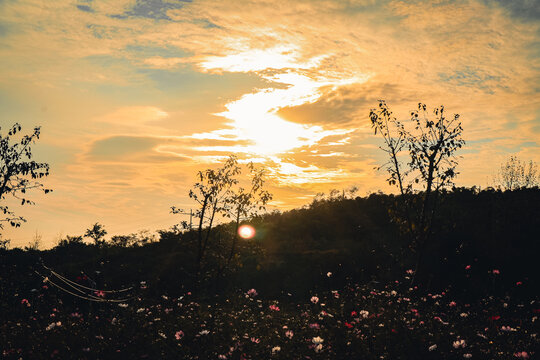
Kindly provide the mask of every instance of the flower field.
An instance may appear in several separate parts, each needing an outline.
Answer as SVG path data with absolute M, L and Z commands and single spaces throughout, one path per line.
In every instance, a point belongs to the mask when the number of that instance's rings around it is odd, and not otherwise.
M 29 287 L 19 283 L 4 283 L 1 313 L 0 350 L 4 359 L 66 359 L 70 358 L 89 359 L 125 358 L 136 359 L 404 359 L 534 359 L 538 345 L 538 318 L 540 311 L 539 300 L 519 297 L 519 288 L 525 285 L 521 281 L 507 291 L 508 295 L 500 297 L 489 296 L 469 302 L 451 289 L 436 293 L 428 293 L 409 287 L 412 270 L 392 283 L 384 285 L 374 282 L 364 285 L 352 284 L 336 290 L 315 292 L 301 302 L 285 292 L 277 299 L 266 298 L 255 289 L 244 289 L 222 296 L 199 298 L 187 290 L 182 296 L 173 297 L 166 294 L 151 297 L 153 282 L 143 281 L 125 294 L 95 292 L 92 297 L 113 301 L 125 296 L 125 302 L 104 302 L 83 300 L 66 293 L 49 282 L 33 279 Z M 321 281 L 332 283 L 333 273 L 321 274 Z M 499 276 L 498 271 L 491 271 L 494 277 Z M 17 291 L 7 295 L 7 289 Z

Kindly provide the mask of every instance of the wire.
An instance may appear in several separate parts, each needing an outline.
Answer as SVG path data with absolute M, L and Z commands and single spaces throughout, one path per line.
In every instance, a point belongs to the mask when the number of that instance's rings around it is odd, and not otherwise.
M 125 302 L 130 300 L 134 298 L 134 297 L 123 299 L 104 299 L 92 296 L 87 294 L 87 296 L 82 296 L 78 294 L 72 292 L 55 283 L 47 277 L 43 276 L 43 275 L 36 271 L 33 271 L 37 274 L 43 278 L 45 282 L 49 283 L 54 286 L 63 291 L 71 295 L 88 301 L 101 302 L 111 302 L 116 303 Z
M 71 283 L 72 284 L 77 287 L 92 291 L 107 293 L 116 293 L 128 291 L 133 289 L 133 287 L 126 288 L 118 290 L 104 290 L 96 289 L 84 286 L 74 282 L 55 272 L 55 271 L 48 267 L 43 264 L 41 265 L 48 270 L 54 275 L 65 282 Z

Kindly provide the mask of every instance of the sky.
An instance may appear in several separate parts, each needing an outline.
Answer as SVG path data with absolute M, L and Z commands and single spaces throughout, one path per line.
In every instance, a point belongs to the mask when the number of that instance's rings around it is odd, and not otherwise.
M 456 186 L 489 186 L 501 163 L 511 155 L 540 163 L 540 5 L 538 0 L 400 1 L 342 0 L 262 0 L 258 1 L 184 0 L 80 0 L 76 1 L 0 0 L 0 125 L 2 132 L 18 121 L 26 134 L 35 126 L 41 126 L 41 137 L 33 147 L 35 160 L 49 162 L 52 174 L 42 182 L 54 192 L 49 194 L 31 193 L 36 206 L 12 206 L 12 210 L 29 220 L 20 229 L 4 228 L 3 237 L 11 239 L 11 246 L 26 246 L 37 233 L 48 248 L 64 235 L 80 235 L 95 222 L 102 223 L 110 235 L 131 233 L 144 229 L 166 229 L 184 219 L 170 213 L 170 207 L 194 208 L 187 194 L 199 170 L 217 166 L 231 153 L 244 160 L 268 167 L 267 187 L 274 195 L 271 208 L 288 209 L 308 204 L 316 193 L 357 185 L 360 196 L 377 191 L 393 191 L 385 183 L 386 173 L 374 169 L 385 161 L 378 137 L 373 134 L 368 114 L 383 98 L 399 119 L 406 120 L 419 101 L 432 108 L 443 104 L 448 113 L 460 113 L 466 144 L 460 154 Z

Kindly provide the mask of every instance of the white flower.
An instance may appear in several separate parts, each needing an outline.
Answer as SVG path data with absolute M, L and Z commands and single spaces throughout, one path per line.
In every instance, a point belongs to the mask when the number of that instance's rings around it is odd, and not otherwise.
M 318 335 L 317 337 L 313 337 L 312 342 L 315 344 L 322 344 L 324 341 L 325 340 L 320 337 Z
M 453 342 L 453 347 L 456 349 L 461 348 L 459 347 L 463 348 L 467 345 L 466 344 L 465 340 L 461 339 L 462 340 L 457 340 Z
M 332 272 L 328 272 L 327 275 L 327 277 L 331 277 L 332 276 Z
M 125 308 L 129 307 L 128 306 L 128 304 L 122 303 L 121 303 L 117 305 L 120 307 Z
M 315 350 L 317 353 L 321 351 L 322 351 L 322 349 L 323 345 L 321 344 L 319 344 L 315 346 Z
M 209 334 L 209 330 L 203 330 L 199 332 L 199 335 L 205 335 Z
M 274 354 L 280 351 L 281 349 L 281 347 L 280 346 L 276 346 L 272 348 L 272 354 Z
M 472 358 L 472 354 L 468 353 L 467 353 L 462 356 L 467 359 L 468 359 Z
M 431 345 L 428 349 L 429 351 L 433 351 L 437 349 L 437 345 L 435 344 L 433 345 Z
M 317 304 L 319 302 L 319 298 L 315 296 L 311 297 L 311 302 L 315 304 Z
M 369 316 L 369 312 L 365 310 L 361 310 L 360 312 L 359 310 L 359 315 L 363 318 L 367 318 Z

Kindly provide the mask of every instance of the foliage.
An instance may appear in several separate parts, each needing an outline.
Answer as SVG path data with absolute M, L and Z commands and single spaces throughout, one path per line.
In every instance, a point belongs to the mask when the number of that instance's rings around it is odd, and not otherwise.
M 196 263 L 198 275 L 202 268 L 202 262 L 208 251 L 208 244 L 213 235 L 216 245 L 222 253 L 225 249 L 224 245 L 230 234 L 225 227 L 220 227 L 219 231 L 214 231 L 217 217 L 234 219 L 235 228 L 232 236 L 230 250 L 225 262 L 219 266 L 218 274 L 222 272 L 231 261 L 236 252 L 237 244 L 237 232 L 240 222 L 255 215 L 259 211 L 264 210 L 265 206 L 272 196 L 264 187 L 264 178 L 265 172 L 264 168 L 257 169 L 251 162 L 247 166 L 250 172 L 250 185 L 247 189 L 242 186 L 238 177 L 241 173 L 241 168 L 235 155 L 231 155 L 219 169 L 209 169 L 198 172 L 198 180 L 189 193 L 190 198 L 196 201 L 199 207 L 195 212 L 194 216 L 200 220 L 196 229 L 197 247 Z M 185 210 L 172 207 L 172 212 L 176 214 L 188 214 Z M 182 221 L 184 229 L 194 230 L 187 226 L 187 221 Z M 177 229 L 173 227 L 173 232 L 178 233 Z M 222 255 L 214 254 L 223 259 Z
M 264 181 L 265 168 L 256 169 L 252 162 L 247 165 L 251 175 L 251 185 L 247 191 L 244 187 L 240 187 L 230 190 L 225 200 L 224 216 L 233 219 L 235 224 L 234 235 L 227 263 L 229 263 L 234 256 L 238 239 L 238 231 L 240 223 L 242 220 L 254 217 L 260 210 L 265 210 L 265 206 L 272 198 L 272 194 L 263 188 L 265 180 Z
M 463 129 L 457 113 L 447 119 L 444 106 L 437 107 L 433 110 L 434 120 L 428 117 L 426 104 L 418 103 L 418 110 L 411 112 L 411 122 L 408 126 L 395 118 L 385 102 L 381 99 L 378 109 L 372 109 L 369 115 L 376 135 L 378 131 L 384 140 L 384 146 L 380 148 L 388 154 L 388 161 L 383 165 L 389 174 L 388 183 L 397 186 L 401 196 L 398 203 L 394 208 L 394 219 L 413 236 L 413 241 L 411 245 L 412 249 L 418 251 L 418 267 L 422 260 L 424 247 L 430 236 L 436 214 L 438 196 L 440 191 L 453 185 L 453 179 L 457 176 L 456 168 L 458 164 L 455 155 L 456 151 L 464 145 L 462 134 Z M 418 205 L 410 201 L 419 198 L 410 196 L 416 191 L 422 191 L 423 197 Z M 402 160 L 403 152 L 408 152 L 408 161 L 404 167 Z
M 156 237 L 147 230 L 142 230 L 137 233 L 133 233 L 128 235 L 116 235 L 111 237 L 111 245 L 115 246 L 124 247 L 134 247 L 143 246 L 146 244 L 151 243 L 156 241 Z
M 62 239 L 58 242 L 57 246 L 61 247 L 76 246 L 84 245 L 83 238 L 83 236 L 73 236 L 67 235 L 66 237 Z
M 83 237 L 87 237 L 91 238 L 96 246 L 101 246 L 105 244 L 105 240 L 104 238 L 107 233 L 107 232 L 104 228 L 104 226 L 98 223 L 94 223 L 91 228 L 87 229 Z
M 49 165 L 46 163 L 41 163 L 31 160 L 32 156 L 32 151 L 31 146 L 40 137 L 40 127 L 35 127 L 31 134 L 22 136 L 18 141 L 14 139 L 22 128 L 17 122 L 11 128 L 6 135 L 0 134 L 0 212 L 5 217 L 0 219 L 0 229 L 2 229 L 4 221 L 12 226 L 19 227 L 21 223 L 27 221 L 22 217 L 17 215 L 4 204 L 4 199 L 9 195 L 21 202 L 22 205 L 35 203 L 26 197 L 26 192 L 33 189 L 40 189 L 46 194 L 53 190 L 47 189 L 40 182 L 42 178 L 49 175 Z
M 529 162 L 522 161 L 516 156 L 511 156 L 505 163 L 500 166 L 499 172 L 494 179 L 497 186 L 507 190 L 513 190 L 521 188 L 530 188 L 539 186 L 540 182 L 540 174 L 538 171 L 538 165 L 530 159 Z
M 5 250 L 9 249 L 10 244 L 11 240 L 9 239 L 2 239 L 1 234 L 0 235 L 0 250 Z
M 195 213 L 195 217 L 199 219 L 199 223 L 197 229 L 197 265 L 198 271 L 200 271 L 203 258 L 213 228 L 216 215 L 223 211 L 224 202 L 231 187 L 239 181 L 234 178 L 240 171 L 237 159 L 233 154 L 224 163 L 222 167 L 216 170 L 212 169 L 207 169 L 203 171 L 199 171 L 197 175 L 198 179 L 189 193 L 189 197 L 195 201 L 199 206 Z M 172 206 L 172 213 L 179 214 L 185 211 Z M 187 223 L 183 222 L 185 228 Z

